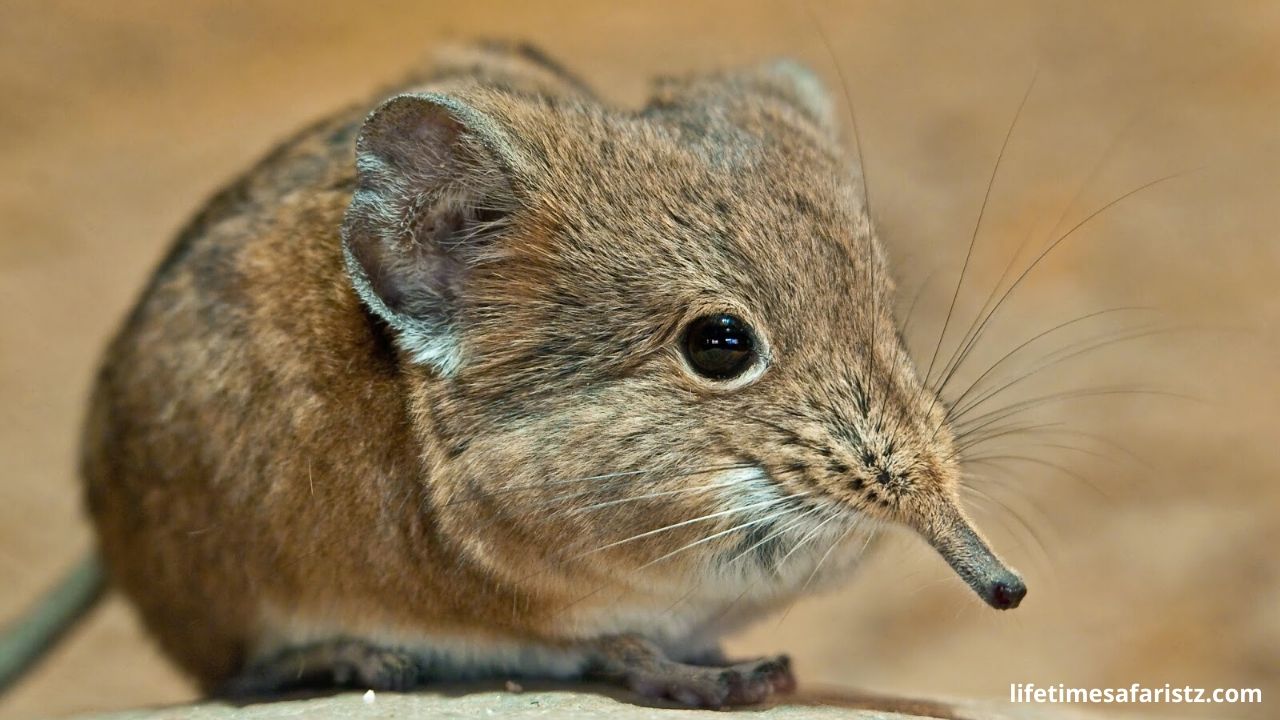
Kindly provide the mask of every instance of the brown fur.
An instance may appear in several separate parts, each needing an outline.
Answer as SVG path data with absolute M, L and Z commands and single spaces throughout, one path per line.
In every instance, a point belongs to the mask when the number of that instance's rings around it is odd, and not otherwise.
M 389 179 L 366 168 L 357 176 L 352 149 L 367 108 L 353 109 L 300 133 L 210 203 L 184 232 L 107 354 L 88 419 L 83 469 L 109 571 L 169 654 L 211 690 L 298 641 L 296 629 L 398 647 L 398 638 L 443 637 L 586 652 L 584 669 L 624 677 L 602 637 L 648 638 L 677 659 L 807 588 L 815 577 L 840 576 L 868 542 L 865 520 L 906 522 L 928 536 L 976 588 L 1003 570 L 956 509 L 956 455 L 942 409 L 922 387 L 892 325 L 890 275 L 869 221 L 856 172 L 836 142 L 829 105 L 810 75 L 790 64 L 772 64 L 712 77 L 663 81 L 648 107 L 634 114 L 600 105 L 582 84 L 527 48 L 489 46 L 462 50 L 410 87 L 449 98 L 444 111 L 414 96 L 384 108 L 365 125 L 359 151 L 405 161 L 438 140 L 425 173 L 449 174 L 446 191 L 382 201 Z M 731 312 L 749 322 L 767 349 L 762 373 L 747 382 L 711 383 L 689 372 L 676 346 L 687 322 L 710 312 Z M 750 509 L 723 511 L 737 491 L 725 466 L 756 468 L 782 500 L 764 506 L 778 518 L 739 528 Z M 421 238 L 444 220 L 475 224 L 485 201 L 501 216 L 461 247 L 435 247 Z M 427 328 L 453 339 L 454 364 L 416 361 L 408 336 Z M 369 288 L 363 305 L 343 260 L 344 239 Z M 360 646 L 327 644 L 307 657 L 366 657 Z M 645 620 L 667 611 L 680 619 L 667 634 L 648 631 Z M 725 692 L 693 698 L 704 705 L 760 699 Z M 424 123 L 432 134 L 415 144 L 396 134 Z M 438 293 L 414 295 L 439 273 L 448 281 Z M 378 204 L 353 203 L 353 191 L 374 193 Z M 388 207 L 396 219 L 378 236 Z M 802 512 L 831 524 L 801 523 Z M 688 647 L 670 636 L 688 631 Z

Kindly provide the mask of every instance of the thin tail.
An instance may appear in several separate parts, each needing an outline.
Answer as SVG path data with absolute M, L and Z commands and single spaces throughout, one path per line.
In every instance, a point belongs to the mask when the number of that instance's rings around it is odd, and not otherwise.
M 71 629 L 101 597 L 105 584 L 105 576 L 101 562 L 96 553 L 92 553 L 84 559 L 26 613 L 12 621 L 0 632 L 0 694 L 6 691 L 14 684 L 54 646 L 64 633 Z

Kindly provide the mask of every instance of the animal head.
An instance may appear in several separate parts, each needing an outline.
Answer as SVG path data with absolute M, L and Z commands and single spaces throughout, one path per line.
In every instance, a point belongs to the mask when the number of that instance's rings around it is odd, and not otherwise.
M 579 91 L 527 93 L 465 81 L 392 98 L 370 115 L 358 140 L 358 184 L 342 231 L 349 272 L 364 302 L 387 323 L 421 384 L 414 406 L 435 450 L 427 453 L 439 506 L 459 522 L 511 540 L 543 565 L 598 579 L 651 583 L 701 574 L 729 594 L 764 576 L 777 592 L 794 591 L 834 553 L 829 569 L 845 565 L 877 522 L 903 523 L 922 534 L 985 601 L 998 608 L 1016 607 L 1026 589 L 988 548 L 959 507 L 957 451 L 939 401 L 920 379 L 894 325 L 891 274 L 869 218 L 858 172 L 838 143 L 831 105 L 815 76 L 795 63 L 779 62 L 717 75 L 662 82 L 648 105 L 637 111 L 612 110 Z

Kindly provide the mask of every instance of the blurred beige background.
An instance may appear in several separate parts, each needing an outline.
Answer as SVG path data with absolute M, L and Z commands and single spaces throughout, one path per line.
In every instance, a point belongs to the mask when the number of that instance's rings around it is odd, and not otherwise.
M 1280 460 L 1276 428 L 1280 407 L 1280 3 L 813 2 L 848 81 L 863 140 L 872 203 L 903 288 L 903 306 L 928 277 L 908 333 L 927 364 L 945 316 L 996 153 L 1020 97 L 1038 68 L 1037 82 L 1006 153 L 942 355 L 945 359 L 1028 232 L 1016 269 L 1030 262 L 1060 217 L 1059 234 L 1100 206 L 1149 180 L 1194 167 L 1200 170 L 1141 192 L 1089 222 L 1045 261 L 1011 297 L 954 383 L 958 389 L 1027 337 L 1072 317 L 1114 306 L 1153 306 L 1159 312 L 1101 317 L 1034 345 L 999 371 L 1035 368 L 1035 358 L 1095 336 L 1155 324 L 1175 331 L 1068 358 L 1000 396 L 1007 402 L 1075 388 L 1155 388 L 1194 398 L 1114 393 L 1037 406 L 1020 420 L 1061 424 L 978 448 L 975 485 L 1016 512 L 975 509 L 1002 552 L 1025 572 L 1032 591 L 1022 609 L 1003 615 L 986 610 L 913 537 L 896 538 L 851 586 L 801 604 L 734 641 L 735 651 L 792 651 L 803 682 L 913 695 L 1007 697 L 1010 682 L 1099 686 L 1264 687 L 1264 706 L 1136 706 L 1098 709 L 1212 718 L 1273 717 L 1280 698 Z M 786 54 L 806 60 L 837 86 L 839 79 L 804 7 L 794 2 L 558 3 L 10 1 L 0 1 L 0 566 L 0 617 L 13 617 L 91 544 L 74 475 L 77 426 L 96 357 L 180 223 L 213 191 L 296 127 L 393 79 L 441 39 L 482 35 L 533 39 L 620 102 L 639 103 L 647 77 Z M 193 691 L 155 652 L 122 602 L 112 596 L 26 683 L 0 701 L 0 717 L 23 717 L 184 701 Z

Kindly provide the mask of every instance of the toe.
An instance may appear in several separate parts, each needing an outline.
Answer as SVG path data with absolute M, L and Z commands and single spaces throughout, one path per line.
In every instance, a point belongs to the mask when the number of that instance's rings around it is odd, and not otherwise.
M 419 666 L 415 658 L 407 653 L 391 650 L 371 650 L 355 663 L 354 673 L 363 687 L 384 692 L 403 692 L 415 688 L 419 683 Z
M 754 704 L 766 701 L 774 694 L 789 692 L 795 689 L 795 681 L 791 671 L 789 658 L 784 655 L 735 666 L 725 672 L 732 674 L 728 682 L 729 692 L 727 700 L 729 704 Z

